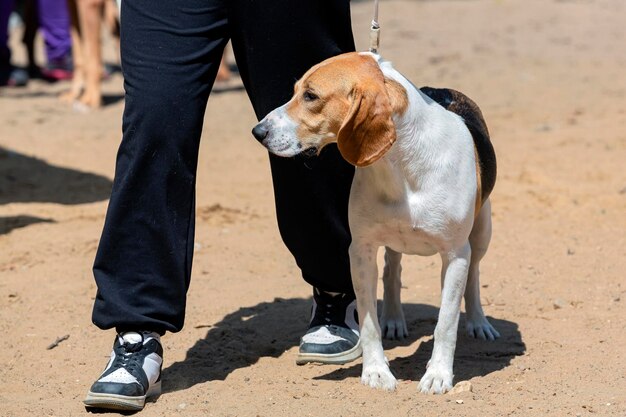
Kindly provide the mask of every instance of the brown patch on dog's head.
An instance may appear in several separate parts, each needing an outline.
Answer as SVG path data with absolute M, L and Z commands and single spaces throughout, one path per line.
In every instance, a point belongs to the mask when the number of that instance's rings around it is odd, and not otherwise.
M 392 80 L 385 79 L 376 61 L 372 56 L 355 53 L 348 53 L 329 59 L 313 67 L 296 83 L 294 97 L 285 109 L 289 116 L 298 126 L 296 134 L 304 148 L 314 146 L 320 149 L 325 145 L 336 141 L 343 158 L 355 166 L 366 166 L 376 161 L 389 149 L 396 139 L 395 127 L 392 120 L 392 113 L 405 111 L 408 104 L 406 92 L 400 84 Z
M 337 136 L 337 141 L 340 152 L 347 161 L 356 166 L 363 167 L 371 164 L 379 159 L 392 145 L 396 139 L 395 127 L 391 118 L 392 108 L 384 86 L 384 81 L 381 74 L 380 80 L 376 77 L 362 81 L 356 85 L 352 93 L 350 110 L 345 118 Z

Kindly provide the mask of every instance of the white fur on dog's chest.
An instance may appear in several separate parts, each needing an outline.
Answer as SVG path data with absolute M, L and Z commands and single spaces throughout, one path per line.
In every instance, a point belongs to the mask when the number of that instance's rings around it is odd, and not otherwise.
M 467 235 L 472 228 L 476 188 L 473 154 L 456 149 L 449 155 L 450 163 L 446 166 L 439 165 L 431 167 L 428 161 L 420 161 L 407 164 L 400 158 L 404 151 L 401 137 L 384 158 L 365 168 L 357 168 L 351 190 L 349 216 L 351 230 L 376 245 L 387 246 L 400 253 L 428 256 L 444 251 L 458 244 L 459 238 Z M 441 154 L 446 154 L 446 150 L 441 150 Z
M 373 237 L 381 242 L 381 244 L 392 249 L 397 252 L 413 255 L 427 256 L 431 256 L 437 253 L 438 249 L 435 244 L 436 240 L 427 232 L 418 226 L 408 226 L 408 224 L 403 222 L 396 222 L 399 224 L 382 224 L 372 230 Z
M 387 246 L 400 253 L 428 256 L 434 255 L 447 246 L 446 232 L 450 222 L 445 220 L 445 211 L 433 206 L 429 209 L 428 199 L 423 196 L 412 196 L 412 202 L 405 198 L 399 201 L 389 200 L 387 195 L 379 195 L 378 200 L 370 198 L 368 190 L 360 194 L 358 185 L 353 190 L 350 206 L 350 222 L 352 229 L 362 237 L 378 246 Z M 359 183 L 358 178 L 354 184 Z

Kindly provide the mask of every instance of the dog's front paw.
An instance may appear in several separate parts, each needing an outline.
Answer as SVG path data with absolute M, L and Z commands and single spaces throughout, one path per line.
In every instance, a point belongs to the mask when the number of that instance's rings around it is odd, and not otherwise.
M 361 383 L 369 386 L 373 388 L 383 389 L 387 391 L 391 391 L 395 390 L 397 383 L 395 378 L 386 365 L 375 365 L 366 367 L 364 366 L 361 378 Z
M 418 388 L 420 392 L 425 393 L 443 394 L 452 389 L 453 377 L 452 371 L 442 366 L 429 365 L 427 371 L 420 381 Z
M 501 336 L 499 333 L 489 322 L 484 316 L 473 319 L 475 318 L 467 318 L 466 325 L 466 331 L 468 336 L 479 339 L 493 341 Z
M 399 314 L 385 314 L 384 312 L 379 321 L 381 329 L 381 332 L 384 338 L 393 340 L 396 339 L 405 339 L 408 335 L 408 331 L 405 319 L 401 311 Z

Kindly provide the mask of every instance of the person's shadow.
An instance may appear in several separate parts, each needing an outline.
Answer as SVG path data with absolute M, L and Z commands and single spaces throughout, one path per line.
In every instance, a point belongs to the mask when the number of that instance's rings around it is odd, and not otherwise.
M 232 371 L 252 365 L 262 357 L 279 357 L 287 350 L 298 344 L 300 337 L 306 329 L 311 303 L 310 299 L 295 298 L 291 299 L 276 299 L 272 302 L 264 302 L 252 307 L 244 307 L 228 315 L 209 330 L 204 338 L 197 341 L 188 351 L 185 360 L 173 364 L 163 370 L 163 393 L 179 391 L 211 380 L 224 380 Z M 494 342 L 480 341 L 468 338 L 464 333 L 464 315 L 462 315 L 454 365 L 455 381 L 465 380 L 476 376 L 483 376 L 508 366 L 513 358 L 525 353 L 525 345 L 516 323 L 490 318 L 490 321 L 501 334 L 501 338 Z M 433 334 L 439 308 L 422 304 L 402 304 L 409 329 L 409 337 L 403 341 L 384 341 L 385 349 L 400 345 L 410 345 L 423 336 Z M 425 365 L 430 357 L 433 343 L 431 339 L 420 344 L 416 353 L 406 357 L 399 357 L 391 361 L 391 370 L 398 379 L 419 381 L 425 370 Z M 329 366 L 329 373 L 316 377 L 317 379 L 340 380 L 350 377 L 359 377 L 361 370 L 360 361 L 340 367 Z
M 72 205 L 96 202 L 108 199 L 112 185 L 111 180 L 100 175 L 52 165 L 43 160 L 15 152 L 0 146 L 0 205 L 15 203 L 54 203 L 66 205 Z M 0 217 L 0 235 L 8 233 L 15 229 L 43 222 L 51 223 L 55 220 L 26 215 Z
M 164 369 L 162 375 L 164 393 L 186 389 L 198 384 L 213 380 L 223 380 L 234 370 L 252 365 L 262 357 L 279 357 L 288 349 L 298 344 L 301 335 L 307 327 L 307 319 L 311 304 L 310 299 L 285 299 L 277 298 L 272 302 L 264 302 L 252 307 L 244 307 L 226 316 L 209 330 L 204 338 L 197 341 L 187 352 L 186 358 L 182 362 L 177 362 Z
M 0 205 L 12 203 L 53 203 L 65 205 L 72 205 L 96 202 L 108 199 L 112 188 L 112 181 L 104 176 L 49 164 L 44 160 L 29 156 L 4 148 L 0 145 Z

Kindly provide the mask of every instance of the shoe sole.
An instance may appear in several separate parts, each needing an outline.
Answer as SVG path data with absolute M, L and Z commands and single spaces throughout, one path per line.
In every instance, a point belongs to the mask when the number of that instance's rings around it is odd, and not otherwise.
M 128 411 L 139 411 L 143 409 L 146 401 L 156 399 L 161 393 L 161 381 L 158 381 L 150 388 L 145 396 L 128 396 L 106 393 L 96 393 L 89 391 L 86 398 L 83 402 L 86 407 L 93 408 Z
M 351 362 L 362 356 L 362 350 L 359 339 L 359 342 L 350 350 L 334 354 L 306 353 L 299 353 L 296 359 L 296 365 L 303 365 L 309 363 L 336 364 L 343 364 Z

